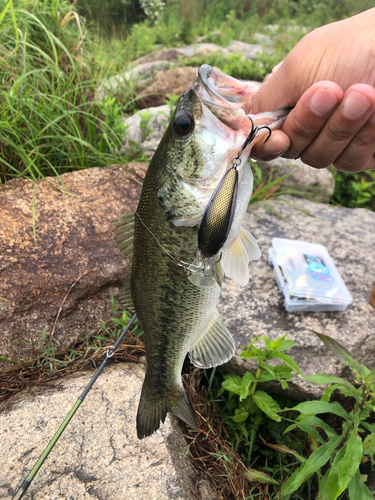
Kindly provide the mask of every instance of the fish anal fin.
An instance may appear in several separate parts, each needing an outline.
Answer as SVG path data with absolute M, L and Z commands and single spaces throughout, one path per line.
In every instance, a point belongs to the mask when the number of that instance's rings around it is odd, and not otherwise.
M 134 312 L 134 307 L 133 300 L 131 294 L 130 284 L 131 282 L 130 277 L 125 280 L 123 285 L 118 292 L 116 296 L 116 299 L 121 307 L 124 309 Z
M 234 341 L 230 333 L 223 323 L 218 313 L 215 311 L 208 325 L 202 334 L 192 346 L 189 352 L 189 356 L 192 363 L 196 366 L 202 368 L 211 368 L 222 364 L 230 360 L 235 355 L 235 346 Z
M 228 248 L 222 263 L 225 276 L 229 277 L 236 283 L 241 286 L 246 286 L 249 281 L 249 270 L 248 265 L 250 261 L 260 259 L 261 253 L 254 237 L 245 229 L 241 228 L 238 235 L 231 243 Z
M 130 260 L 132 259 L 133 252 L 134 230 L 135 220 L 135 216 L 134 212 L 126 214 L 120 215 L 119 219 L 116 225 L 114 232 L 114 237 L 117 245 L 116 246 L 124 256 L 126 258 Z

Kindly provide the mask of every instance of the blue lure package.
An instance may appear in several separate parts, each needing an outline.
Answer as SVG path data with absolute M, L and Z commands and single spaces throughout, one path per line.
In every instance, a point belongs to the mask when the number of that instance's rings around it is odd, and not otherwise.
M 325 246 L 307 242 L 278 238 L 272 238 L 272 246 L 269 250 L 269 262 L 274 271 L 275 277 L 280 290 L 284 299 L 285 307 L 288 312 L 303 311 L 344 311 L 351 302 L 352 298 Z

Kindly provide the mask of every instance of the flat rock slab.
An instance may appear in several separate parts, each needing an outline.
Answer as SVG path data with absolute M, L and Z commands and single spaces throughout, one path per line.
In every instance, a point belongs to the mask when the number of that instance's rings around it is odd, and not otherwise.
M 64 347 L 70 346 L 89 333 L 93 333 L 100 325 L 101 319 L 105 321 L 111 317 L 109 302 L 111 292 L 121 285 L 128 272 L 126 262 L 116 249 L 111 235 L 118 214 L 135 210 L 141 191 L 141 184 L 148 165 L 140 163 L 133 163 L 128 165 L 96 168 L 64 174 L 60 179 L 50 177 L 35 184 L 25 179 L 12 181 L 0 187 L 0 297 L 6 300 L 0 300 L 0 356 L 18 360 L 31 359 L 44 330 L 48 339 L 51 333 L 57 346 Z M 33 196 L 35 209 L 35 241 L 33 231 Z
M 375 367 L 375 309 L 369 302 L 369 297 L 375 281 L 375 213 L 368 210 L 337 207 L 289 197 L 287 201 L 295 207 L 280 201 L 274 201 L 270 206 L 263 202 L 250 206 L 251 211 L 245 217 L 244 225 L 255 237 L 262 252 L 261 260 L 250 264 L 250 284 L 243 289 L 229 280 L 225 281 L 218 308 L 235 340 L 238 353 L 253 337 L 267 334 L 273 340 L 285 334 L 297 344 L 289 352 L 305 375 L 324 372 L 340 376 L 349 375 L 346 369 L 310 330 L 329 335 L 346 346 L 358 361 L 364 362 L 369 368 Z M 268 252 L 273 236 L 322 244 L 326 246 L 353 298 L 353 302 L 345 312 L 307 312 L 287 313 L 271 267 L 268 263 Z M 320 387 L 309 384 L 302 384 L 303 392 L 296 385 L 293 396 L 303 398 L 320 396 L 323 391 Z M 241 358 L 235 357 L 226 368 L 242 372 L 252 366 Z M 305 214 L 306 210 L 312 215 Z
M 193 470 L 186 455 L 186 444 L 176 421 L 168 418 L 162 428 L 152 436 L 141 441 L 136 437 L 135 418 L 144 372 L 143 365 L 121 363 L 107 367 L 82 404 L 38 473 L 24 498 L 36 500 L 58 499 L 144 500 L 214 500 L 215 496 L 206 480 L 200 480 Z M 11 499 L 80 395 L 93 373 L 67 377 L 63 382 L 42 390 L 32 390 L 26 396 L 21 394 L 0 406 L 0 440 L 3 452 L 0 473 L 0 498 Z

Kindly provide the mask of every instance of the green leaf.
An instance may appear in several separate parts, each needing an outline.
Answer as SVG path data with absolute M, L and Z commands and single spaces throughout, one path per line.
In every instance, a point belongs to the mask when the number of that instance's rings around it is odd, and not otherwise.
M 362 397 L 358 390 L 354 388 L 355 392 L 353 393 L 350 389 L 345 386 L 341 384 L 333 384 L 327 388 L 324 394 L 321 399 L 321 401 L 329 402 L 332 393 L 337 389 L 342 394 L 349 397 L 354 397 L 357 401 L 361 401 Z
M 323 438 L 319 433 L 313 426 L 303 423 L 298 423 L 297 425 L 299 429 L 311 436 L 318 442 L 322 445 L 326 444 L 325 443 L 325 441 Z
M 257 390 L 253 396 L 253 400 L 260 409 L 267 415 L 272 419 L 278 422 L 281 422 L 281 417 L 276 413 L 281 410 L 278 404 L 270 395 L 263 391 Z
M 268 446 L 280 452 L 285 453 L 291 454 L 297 458 L 300 462 L 304 462 L 307 460 L 297 452 L 294 450 L 290 448 L 285 445 L 273 444 L 267 442 L 263 439 L 261 440 Z
M 290 366 L 280 365 L 276 365 L 274 368 L 274 372 L 278 379 L 279 378 L 290 378 L 293 370 Z
M 273 355 L 273 357 L 275 357 L 281 360 L 287 365 L 289 366 L 295 371 L 301 375 L 303 375 L 300 369 L 296 363 L 288 356 L 284 353 L 280 352 L 275 352 Z
M 375 433 L 375 424 L 370 424 L 366 422 L 361 422 L 362 427 L 363 426 L 367 429 L 372 433 Z
M 326 493 L 326 486 L 327 480 L 330 470 L 331 469 L 328 469 L 323 477 L 320 482 L 320 486 L 319 489 L 318 494 L 315 500 L 329 500 L 329 499 Z
M 331 465 L 325 487 L 326 498 L 329 500 L 334 500 L 338 497 L 339 484 L 338 486 L 339 467 L 340 463 L 343 459 L 345 455 L 346 450 L 344 445 L 337 453 Z
M 235 416 L 233 416 L 233 420 L 236 422 L 240 423 L 245 421 L 248 417 L 249 416 L 249 412 L 241 409 L 236 408 L 235 411 Z
M 349 419 L 349 415 L 343 407 L 337 402 L 332 402 L 332 403 L 321 401 L 307 401 L 302 403 L 301 403 L 294 407 L 292 409 L 300 412 L 305 415 L 314 415 L 324 413 L 332 413 L 336 415 L 340 416 L 347 420 Z M 285 409 L 281 411 L 286 411 Z
M 332 338 L 326 335 L 313 331 L 311 332 L 316 335 L 333 351 L 341 362 L 347 365 L 350 365 L 354 359 L 349 351 L 342 345 Z
M 357 470 L 349 485 L 348 490 L 349 496 L 349 500 L 373 500 L 373 496 L 368 488 L 361 479 L 361 474 L 360 476 L 359 470 Z
M 363 451 L 365 455 L 372 456 L 375 454 L 375 433 L 372 433 L 366 437 L 363 443 Z
M 291 348 L 295 345 L 295 342 L 292 340 L 285 340 L 280 343 L 280 344 L 276 349 L 276 351 L 280 352 Z
M 351 385 L 350 383 L 339 377 L 335 377 L 335 376 L 323 373 L 318 373 L 316 374 L 311 376 L 303 377 L 303 379 L 301 379 L 305 381 L 314 383 L 318 385 L 329 384 L 333 383 L 338 384 Z
M 225 375 L 225 379 L 222 383 L 222 387 L 226 388 L 225 389 L 238 395 L 240 395 L 240 394 L 242 390 L 242 379 L 240 376 L 234 375 L 230 374 L 232 375 Z
M 278 485 L 278 482 L 265 473 L 254 469 L 249 468 L 245 473 L 245 475 L 250 481 L 264 483 L 270 483 Z
M 252 359 L 258 357 L 262 358 L 263 356 L 263 355 L 262 351 L 254 346 L 252 346 L 251 350 L 246 350 L 240 353 L 240 357 L 247 359 Z
M 303 482 L 322 467 L 330 458 L 341 441 L 343 437 L 339 436 L 330 440 L 322 446 L 315 450 L 306 461 L 298 469 L 294 471 L 282 487 L 281 493 L 283 499 L 299 488 Z
M 19 362 L 18 361 L 14 361 L 4 357 L 0 356 L 0 361 L 3 361 L 13 363 L 15 364 Z
M 274 376 L 276 375 L 271 373 L 267 370 L 266 372 L 265 370 L 261 372 L 259 377 L 258 380 L 259 382 L 263 382 L 271 380 L 274 380 L 278 377 Z
M 249 396 L 250 391 L 250 387 L 252 383 L 255 379 L 254 375 L 250 372 L 247 372 L 242 378 L 241 385 L 242 383 L 242 389 L 240 393 L 240 401 L 244 400 L 245 399 Z
M 330 396 L 335 389 L 339 389 L 341 393 L 345 395 L 354 397 L 358 400 L 361 396 L 359 390 L 353 386 L 350 382 L 339 377 L 323 373 L 319 373 L 311 376 L 304 377 L 303 380 L 309 382 L 319 385 L 326 384 L 335 384 L 333 389 L 331 385 L 326 391 L 324 395 L 321 400 L 324 401 L 329 401 Z
M 281 410 L 280 406 L 278 404 L 270 395 L 263 391 L 255 391 L 253 398 L 254 403 L 267 415 L 271 418 L 277 422 L 281 422 L 281 417 L 276 413 Z
M 354 476 L 360 465 L 363 453 L 363 445 L 362 440 L 356 431 L 353 430 L 350 434 L 348 439 L 343 448 L 345 449 L 345 454 L 343 458 L 339 463 L 338 472 L 338 491 L 335 500 L 347 488 L 351 480 Z
M 307 415 L 300 415 L 297 420 L 297 424 L 304 424 L 315 427 L 318 427 L 324 430 L 329 438 L 334 437 L 338 436 L 337 435 L 336 431 L 334 431 L 334 429 L 321 419 L 319 417 Z

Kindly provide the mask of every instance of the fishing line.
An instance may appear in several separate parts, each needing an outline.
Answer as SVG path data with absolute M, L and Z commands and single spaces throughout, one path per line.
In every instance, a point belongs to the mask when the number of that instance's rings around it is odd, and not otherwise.
M 191 264 L 178 259 L 174 257 L 169 253 L 158 239 L 155 234 L 151 231 L 142 219 L 140 215 L 139 215 L 136 210 L 135 213 L 139 219 L 140 221 L 146 229 L 155 240 L 161 248 L 178 266 L 183 268 L 186 271 L 190 273 L 200 273 L 204 272 L 204 266 L 200 265 Z
M 109 360 L 112 356 L 127 332 L 136 318 L 136 314 L 134 314 L 123 331 L 121 333 L 114 345 L 108 350 L 105 358 L 70 411 L 49 443 L 36 463 L 33 468 L 16 493 L 12 498 L 12 500 L 18 500 L 22 498 L 26 492 L 35 476 L 41 467 L 56 443 L 83 401 L 99 376 Z

